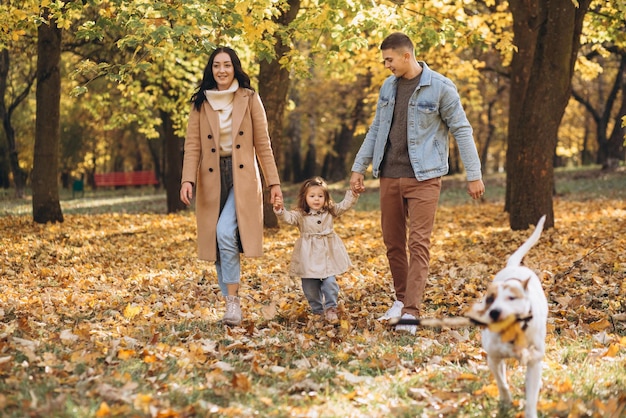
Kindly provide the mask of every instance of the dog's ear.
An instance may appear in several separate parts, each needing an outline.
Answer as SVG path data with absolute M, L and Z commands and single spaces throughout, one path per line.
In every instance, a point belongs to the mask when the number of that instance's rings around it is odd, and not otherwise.
M 526 291 L 528 290 L 528 285 L 530 281 L 531 277 L 530 275 L 528 278 L 521 280 L 520 281 L 525 292 Z

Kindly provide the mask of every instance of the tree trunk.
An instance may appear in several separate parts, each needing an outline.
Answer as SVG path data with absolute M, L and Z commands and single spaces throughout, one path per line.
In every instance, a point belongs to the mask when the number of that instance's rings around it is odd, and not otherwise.
M 553 158 L 557 142 L 557 132 L 571 92 L 571 80 L 580 43 L 580 36 L 583 19 L 591 0 L 580 0 L 577 8 L 571 0 L 510 0 L 510 6 L 513 17 L 514 43 L 517 49 L 511 64 L 511 91 L 508 133 L 506 202 L 505 208 L 509 213 L 510 225 L 513 230 L 521 230 L 535 224 L 542 215 L 547 214 L 546 227 L 554 227 L 554 219 L 552 195 L 554 187 L 554 175 Z
M 286 160 L 282 170 L 282 180 L 285 181 L 299 182 L 302 177 L 302 167 L 301 144 L 302 139 L 301 116 L 299 112 L 293 111 L 289 113 L 286 131 L 287 145 L 285 154 Z M 297 89 L 292 89 L 290 100 L 294 103 L 296 108 L 300 105 L 300 101 Z
M 616 117 L 612 132 L 609 138 L 607 146 L 608 157 L 607 162 L 603 167 L 603 169 L 610 170 L 617 168 L 619 165 L 619 161 L 624 161 L 626 157 L 624 144 L 626 139 L 626 128 L 624 127 L 622 118 L 626 115 L 626 83 L 622 73 L 621 82 L 622 91 L 621 98 L 621 105 Z M 622 63 L 626 62 L 626 55 L 622 55 Z M 626 71 L 625 66 L 621 66 L 619 70 Z
M 481 160 L 483 162 L 482 167 L 483 174 L 487 172 L 487 163 L 489 155 L 489 148 L 496 135 L 496 118 L 493 111 L 494 107 L 498 104 L 499 98 L 506 89 L 506 86 L 500 85 L 498 77 L 498 87 L 496 93 L 492 98 L 488 100 L 486 112 L 487 114 L 487 131 L 484 142 L 480 150 Z
M 155 185 L 155 189 L 165 185 L 165 177 L 166 157 L 163 150 L 167 147 L 167 141 L 165 129 L 165 126 L 163 126 L 163 131 L 161 134 L 161 140 L 154 140 L 145 138 L 151 157 L 154 168 L 155 174 L 160 184 Z
M 289 44 L 284 44 L 279 33 L 275 38 L 276 42 L 274 47 L 275 57 L 272 61 L 261 60 L 259 71 L 259 94 L 262 99 L 267 113 L 269 132 L 274 153 L 279 172 L 282 167 L 282 139 L 284 111 L 289 88 L 289 71 L 281 66 L 279 61 L 290 49 Z M 274 19 L 283 27 L 288 26 L 296 17 L 300 7 L 300 0 L 288 0 L 288 9 Z M 264 193 L 264 226 L 269 227 L 278 227 L 278 221 L 272 210 L 268 198 L 268 193 Z
M 180 199 L 180 190 L 182 174 L 183 148 L 184 140 L 176 135 L 171 117 L 168 113 L 161 111 L 161 118 L 163 122 L 163 128 L 165 140 L 165 151 L 166 157 L 164 170 L 165 174 L 164 179 L 167 201 L 167 213 L 175 213 L 185 209 L 185 205 Z
M 33 220 L 38 223 L 63 222 L 63 215 L 60 206 L 58 184 L 58 163 L 59 155 L 58 150 L 60 139 L 60 105 L 61 83 L 60 65 L 61 47 L 61 29 L 57 27 L 54 19 L 50 19 L 49 24 L 41 24 L 38 29 L 38 44 L 35 141 L 32 178 L 33 202 Z M 44 18 L 48 18 L 48 14 L 44 12 Z
M 0 141 L 0 189 L 7 189 L 11 186 L 9 178 L 10 169 L 10 165 L 7 157 L 8 153 L 7 147 L 4 143 Z
M 620 147 L 623 152 L 623 134 L 620 140 L 611 143 L 614 135 L 618 135 L 621 128 L 621 116 L 626 108 L 625 99 L 623 95 L 618 114 L 618 123 L 609 137 L 608 127 L 614 116 L 613 108 L 615 103 L 619 96 L 620 91 L 626 92 L 624 80 L 624 73 L 626 70 L 626 53 L 619 51 L 620 64 L 611 88 L 609 93 L 605 100 L 600 99 L 601 104 L 600 109 L 596 109 L 588 98 L 584 97 L 573 89 L 572 92 L 572 97 L 577 101 L 584 106 L 588 113 L 593 118 L 596 128 L 596 140 L 598 145 L 598 149 L 596 159 L 596 163 L 602 165 L 603 170 L 609 169 L 621 159 L 623 160 L 623 155 L 620 159 Z
M 15 137 L 15 131 L 12 125 L 11 118 L 14 110 L 21 102 L 25 100 L 34 81 L 29 75 L 24 89 L 10 104 L 5 103 L 8 76 L 10 68 L 10 57 L 8 48 L 0 51 L 0 115 L 7 140 L 8 148 L 7 152 L 9 157 L 9 166 L 13 176 L 15 188 L 15 194 L 17 198 L 24 198 L 25 192 L 27 174 L 19 165 L 19 159 Z
M 309 123 L 307 143 L 307 151 L 305 155 L 304 162 L 304 166 L 302 171 L 303 179 L 301 180 L 305 180 L 311 177 L 319 174 L 317 171 L 317 159 L 316 136 L 317 129 L 316 122 L 316 116 L 313 114 L 309 114 L 307 117 Z

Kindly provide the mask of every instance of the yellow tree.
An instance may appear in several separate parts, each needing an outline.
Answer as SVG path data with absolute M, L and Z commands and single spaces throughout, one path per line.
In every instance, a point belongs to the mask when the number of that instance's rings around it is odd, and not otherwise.
M 0 32 L 0 117 L 6 140 L 6 150 L 9 168 L 3 175 L 3 187 L 8 187 L 8 171 L 12 174 L 16 197 L 20 198 L 24 197 L 28 172 L 20 166 L 19 149 L 15 125 L 13 119 L 15 112 L 26 100 L 35 81 L 36 74 L 33 56 L 37 54 L 33 52 L 34 46 L 28 35 L 34 35 L 34 29 L 29 25 L 27 20 L 28 14 L 10 2 L 0 5 L 0 18 L 4 23 Z M 5 157 L 0 154 L 0 161 Z M 0 151 L 5 147 L 0 146 Z
M 28 0 L 17 3 L 8 2 L 0 7 L 0 14 L 6 24 L 0 35 L 0 49 L 4 51 L 8 48 L 11 42 L 15 42 L 34 30 L 37 34 L 36 105 L 35 142 L 31 182 L 33 193 L 32 205 L 34 221 L 39 223 L 62 222 L 63 216 L 59 201 L 58 179 L 59 137 L 61 75 L 60 65 L 63 28 L 69 28 L 72 20 L 80 16 L 84 6 L 83 2 L 37 1 Z

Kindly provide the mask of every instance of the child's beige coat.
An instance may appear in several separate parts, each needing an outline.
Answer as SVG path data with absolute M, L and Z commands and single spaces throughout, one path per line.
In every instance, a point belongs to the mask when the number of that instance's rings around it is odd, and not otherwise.
M 300 236 L 295 243 L 289 270 L 291 276 L 303 278 L 315 278 L 322 279 L 343 273 L 349 269 L 351 264 L 347 251 L 340 237 L 333 230 L 333 215 L 326 211 L 313 211 L 307 214 L 297 210 L 288 211 L 283 210 L 276 213 L 279 218 L 286 223 L 297 226 L 300 231 Z M 348 190 L 343 200 L 336 204 L 336 216 L 339 216 L 355 205 L 359 197 L 354 195 Z

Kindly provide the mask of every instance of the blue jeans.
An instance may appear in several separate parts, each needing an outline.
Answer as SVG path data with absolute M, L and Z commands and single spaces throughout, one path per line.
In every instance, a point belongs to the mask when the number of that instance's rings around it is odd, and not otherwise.
M 228 284 L 239 284 L 241 267 L 240 258 L 238 227 L 235 204 L 234 189 L 230 188 L 226 201 L 218 219 L 216 232 L 217 236 L 218 257 L 215 263 L 217 273 L 218 281 L 221 291 L 224 296 L 228 296 L 227 287 Z
M 324 279 L 306 278 L 301 278 L 303 291 L 312 309 L 313 313 L 320 314 L 324 312 L 324 310 L 337 307 L 337 303 L 339 288 L 335 276 L 330 276 Z

